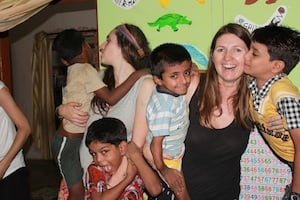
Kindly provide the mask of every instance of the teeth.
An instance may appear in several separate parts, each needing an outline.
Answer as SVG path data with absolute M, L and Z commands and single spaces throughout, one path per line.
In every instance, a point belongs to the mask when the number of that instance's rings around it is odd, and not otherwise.
M 228 69 L 235 68 L 237 66 L 235 65 L 223 65 L 224 68 Z

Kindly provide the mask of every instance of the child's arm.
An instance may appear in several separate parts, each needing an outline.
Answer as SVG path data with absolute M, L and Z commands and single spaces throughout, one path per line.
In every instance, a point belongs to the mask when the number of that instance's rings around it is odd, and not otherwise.
M 96 91 L 95 92 L 96 95 L 101 98 L 111 106 L 116 104 L 131 88 L 140 77 L 144 75 L 149 74 L 149 69 L 142 69 L 136 71 L 129 76 L 126 81 L 125 80 L 122 84 L 115 88 L 111 90 L 110 91 L 107 87 L 103 87 L 99 89 Z
M 15 102 L 9 91 L 6 87 L 3 87 L 0 91 L 0 105 L 12 120 L 16 126 L 17 130 L 16 136 L 10 148 L 4 157 L 0 161 L 0 180 L 2 179 L 7 169 L 16 155 L 20 150 L 23 146 L 27 139 L 30 134 L 31 130 L 29 123 L 27 119 L 21 110 Z
M 163 136 L 156 136 L 158 137 L 153 137 L 150 147 L 153 158 L 154 163 L 157 169 L 163 177 L 169 186 L 175 193 L 178 192 L 182 191 L 184 187 L 184 179 L 182 174 L 178 170 L 167 167 L 164 162 L 163 159 L 162 143 L 164 138 Z
M 300 194 L 300 128 L 296 128 L 298 129 L 292 129 L 291 128 L 290 133 L 292 137 L 295 149 L 294 162 L 294 167 L 292 183 L 292 192 L 295 192 Z
M 128 161 L 126 177 L 122 180 L 118 184 L 111 188 L 103 192 L 101 192 L 93 191 L 91 194 L 91 199 L 94 200 L 115 200 L 120 198 L 120 196 L 124 191 L 127 186 L 132 183 L 133 180 L 137 172 L 137 170 L 130 161 L 129 163 Z
M 134 142 L 130 142 L 127 147 L 128 149 L 127 151 L 128 157 L 135 165 L 145 185 L 145 187 L 150 194 L 150 195 L 154 197 L 160 194 L 161 190 L 160 181 L 157 174 L 156 173 L 149 165 L 145 160 L 142 153 L 142 150 L 139 148 L 137 146 Z

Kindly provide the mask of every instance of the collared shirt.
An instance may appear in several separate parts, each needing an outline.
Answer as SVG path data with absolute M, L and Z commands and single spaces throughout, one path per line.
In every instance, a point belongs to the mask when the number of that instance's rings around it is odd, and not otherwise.
M 153 137 L 164 136 L 162 147 L 163 153 L 173 158 L 182 158 L 185 148 L 184 142 L 189 124 L 188 111 L 188 106 L 185 95 L 178 95 L 161 90 L 157 87 L 153 92 L 148 103 L 146 111 L 146 116 L 149 130 L 149 134 L 147 135 L 146 142 L 150 147 Z
M 299 98 L 287 97 L 283 97 L 277 102 L 276 106 L 278 110 L 278 113 L 286 118 L 286 121 L 288 129 L 291 129 L 300 128 L 300 100 Z M 253 98 L 253 104 L 256 111 L 260 110 L 259 109 L 260 103 L 262 102 L 263 98 L 265 98 L 271 87 L 274 84 L 279 80 L 280 80 L 287 75 L 282 73 L 277 75 L 276 75 L 271 78 L 265 83 L 261 89 L 257 88 L 257 83 L 255 78 L 251 81 L 249 85 L 249 90 L 250 88 Z

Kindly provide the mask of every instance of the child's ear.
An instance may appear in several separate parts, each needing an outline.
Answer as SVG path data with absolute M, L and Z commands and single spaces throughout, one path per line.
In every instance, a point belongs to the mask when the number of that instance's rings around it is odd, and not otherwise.
M 119 145 L 119 148 L 121 155 L 126 155 L 127 151 L 127 142 L 126 141 L 122 141 Z
M 159 77 L 155 76 L 153 76 L 153 79 L 155 83 L 156 84 L 160 86 L 162 85 L 162 81 Z
M 274 64 L 272 70 L 273 73 L 276 74 L 282 73 L 284 69 L 285 65 L 285 63 L 283 61 L 279 60 L 275 60 L 274 62 L 273 60 Z

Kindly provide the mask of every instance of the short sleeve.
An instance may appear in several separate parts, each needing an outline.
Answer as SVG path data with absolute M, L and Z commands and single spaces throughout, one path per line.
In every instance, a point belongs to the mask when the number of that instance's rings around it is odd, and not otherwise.
M 87 92 L 93 92 L 101 88 L 106 86 L 106 85 L 102 80 L 99 73 L 98 72 L 95 68 L 90 65 L 86 65 L 85 69 L 84 67 L 85 79 L 85 87 Z

